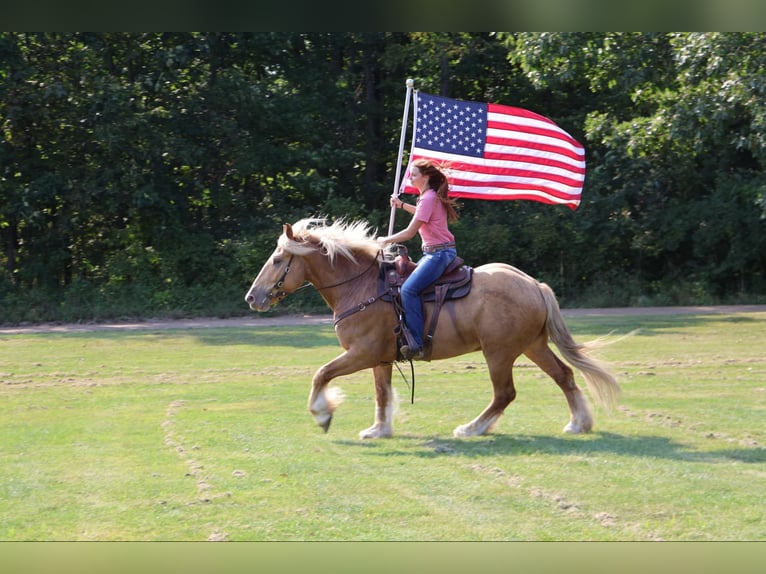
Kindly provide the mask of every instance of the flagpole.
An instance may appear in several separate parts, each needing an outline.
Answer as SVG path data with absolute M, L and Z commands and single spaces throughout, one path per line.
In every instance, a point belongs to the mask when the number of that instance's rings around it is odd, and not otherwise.
M 393 192 L 392 197 L 398 197 L 399 191 L 401 173 L 402 158 L 404 147 L 406 131 L 406 126 L 408 118 L 411 94 L 414 86 L 414 80 L 409 78 L 406 81 L 406 95 L 403 116 L 398 157 Z M 396 208 L 392 206 L 390 215 L 388 235 L 392 235 L 394 226 Z

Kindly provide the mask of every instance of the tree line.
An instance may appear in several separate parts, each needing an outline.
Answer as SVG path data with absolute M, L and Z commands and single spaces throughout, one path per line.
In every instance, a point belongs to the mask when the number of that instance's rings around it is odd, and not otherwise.
M 461 255 L 473 266 L 496 260 L 511 263 L 553 286 L 563 305 L 624 305 L 763 301 L 766 288 L 766 34 L 755 33 L 4 33 L 0 33 L 0 322 L 97 319 L 157 315 L 231 315 L 247 312 L 241 296 L 273 247 L 283 223 L 312 215 L 365 219 L 382 230 L 387 229 L 407 78 L 415 78 L 417 89 L 454 98 L 524 107 L 551 118 L 586 146 L 588 168 L 579 210 L 531 202 L 462 200 L 460 221 L 453 226 Z M 318 295 L 306 292 L 283 303 L 286 310 L 323 307 Z

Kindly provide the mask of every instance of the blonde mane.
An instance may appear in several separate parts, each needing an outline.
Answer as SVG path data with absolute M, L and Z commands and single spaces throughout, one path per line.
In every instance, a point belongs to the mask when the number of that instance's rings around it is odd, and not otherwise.
M 332 263 L 339 255 L 356 263 L 356 255 L 361 254 L 376 258 L 381 249 L 385 252 L 394 249 L 390 246 L 383 246 L 376 241 L 375 232 L 367 222 L 359 220 L 350 222 L 342 219 L 336 221 L 328 225 L 326 218 L 306 218 L 298 221 L 292 225 L 293 239 L 289 239 L 284 233 L 278 238 L 278 245 L 289 253 L 297 255 L 306 255 L 320 248 Z

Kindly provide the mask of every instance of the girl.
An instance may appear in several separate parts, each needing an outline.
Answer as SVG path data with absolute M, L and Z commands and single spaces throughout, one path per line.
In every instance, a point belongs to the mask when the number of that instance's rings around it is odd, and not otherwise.
M 414 271 L 404 283 L 401 290 L 402 302 L 405 313 L 405 322 L 416 344 L 411 348 L 406 345 L 401 348 L 401 352 L 405 359 L 423 359 L 423 342 L 424 318 L 420 297 L 420 293 L 436 281 L 457 256 L 455 238 L 448 228 L 448 223 L 458 219 L 454 200 L 448 197 L 449 189 L 446 175 L 430 161 L 425 159 L 418 159 L 411 164 L 410 181 L 420 192 L 416 205 L 405 203 L 395 196 L 391 196 L 390 205 L 395 208 L 400 208 L 414 215 L 406 229 L 392 235 L 376 238 L 380 243 L 399 243 L 409 240 L 419 233 L 421 237 L 423 255 Z

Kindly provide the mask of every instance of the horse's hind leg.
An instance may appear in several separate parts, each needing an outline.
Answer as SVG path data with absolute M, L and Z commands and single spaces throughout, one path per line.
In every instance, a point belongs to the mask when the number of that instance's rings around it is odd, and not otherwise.
M 573 370 L 569 366 L 562 362 L 550 348 L 547 342 L 547 335 L 543 335 L 523 353 L 554 380 L 564 393 L 567 400 L 570 412 L 570 420 L 563 430 L 569 433 L 580 433 L 589 432 L 593 425 L 593 415 L 587 399 L 575 382 Z
M 453 436 L 458 437 L 479 436 L 491 431 L 494 427 L 507 406 L 515 399 L 516 393 L 513 381 L 513 366 L 515 358 L 502 357 L 494 358 L 485 351 L 485 355 L 493 387 L 493 399 L 484 411 L 472 421 L 454 429 Z
M 390 363 L 376 366 L 373 369 L 376 396 L 375 417 L 375 421 L 373 425 L 359 433 L 359 437 L 363 439 L 392 437 L 393 431 L 393 418 L 397 405 L 397 397 L 391 383 L 393 365 Z

